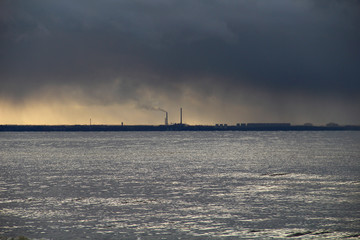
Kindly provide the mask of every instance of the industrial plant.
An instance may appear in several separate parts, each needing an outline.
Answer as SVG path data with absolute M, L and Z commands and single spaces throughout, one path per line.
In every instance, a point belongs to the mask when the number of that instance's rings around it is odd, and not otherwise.
M 304 125 L 292 125 L 289 123 L 238 123 L 235 125 L 229 125 L 225 123 L 218 123 L 214 125 L 189 125 L 183 123 L 183 109 L 180 107 L 180 116 L 179 123 L 169 124 L 169 116 L 168 112 L 160 108 L 156 109 L 165 113 L 164 125 L 127 125 L 121 122 L 121 125 L 93 125 L 91 122 L 91 118 L 88 125 L 0 125 L 0 132 L 3 131 L 338 131 L 351 130 L 360 131 L 360 125 L 348 125 L 342 126 L 335 123 L 329 123 L 324 126 L 316 126 L 306 122 Z
M 165 126 L 168 126 L 169 125 L 169 121 L 168 118 L 169 120 L 168 116 L 169 116 L 167 111 L 165 111 Z M 180 123 L 178 124 L 182 125 L 182 108 L 180 108 Z

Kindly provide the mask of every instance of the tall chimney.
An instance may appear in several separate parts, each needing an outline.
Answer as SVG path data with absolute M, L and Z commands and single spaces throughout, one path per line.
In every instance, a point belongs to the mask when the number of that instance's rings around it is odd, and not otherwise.
M 165 125 L 168 125 L 168 112 L 166 112 L 165 123 Z
M 182 124 L 182 108 L 180 108 L 180 124 Z

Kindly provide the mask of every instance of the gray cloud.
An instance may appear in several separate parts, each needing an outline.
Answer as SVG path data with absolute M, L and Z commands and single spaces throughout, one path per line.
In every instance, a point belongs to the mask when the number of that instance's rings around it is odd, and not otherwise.
M 215 95 L 221 102 L 246 102 L 252 105 L 260 104 L 277 112 L 290 112 L 287 102 L 298 102 L 302 106 L 312 105 L 311 100 L 320 99 L 335 99 L 339 108 L 352 103 L 353 109 L 358 106 L 360 85 L 360 1 L 313 1 L 261 0 L 215 1 L 173 1 L 156 0 L 118 1 L 114 0 L 98 1 L 9 1 L 0 2 L 0 95 L 15 101 L 23 100 L 47 87 L 70 87 L 79 88 L 87 94 L 95 96 L 99 103 L 135 101 L 145 101 L 142 96 L 144 89 L 176 99 L 183 97 L 184 89 L 190 88 L 200 99 Z M 348 119 L 359 122 L 359 112 L 352 112 Z M 291 95 L 301 96 L 294 100 Z

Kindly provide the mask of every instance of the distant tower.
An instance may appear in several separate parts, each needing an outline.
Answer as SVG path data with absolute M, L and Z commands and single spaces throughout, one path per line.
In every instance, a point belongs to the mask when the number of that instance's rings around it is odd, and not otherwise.
M 182 108 L 180 108 L 180 124 L 182 124 Z
M 90 127 L 91 125 L 91 117 L 90 119 Z
M 168 125 L 168 112 L 166 112 L 165 123 L 165 125 Z

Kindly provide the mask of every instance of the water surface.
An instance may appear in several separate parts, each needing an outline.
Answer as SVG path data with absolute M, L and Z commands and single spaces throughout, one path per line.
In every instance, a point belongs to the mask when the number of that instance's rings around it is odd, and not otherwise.
M 15 236 L 24 235 L 31 238 L 60 239 L 178 239 L 209 239 L 226 238 L 230 239 L 311 238 L 331 238 L 354 237 L 360 233 L 360 132 L 78 132 L 26 133 L 0 133 L 0 236 Z

